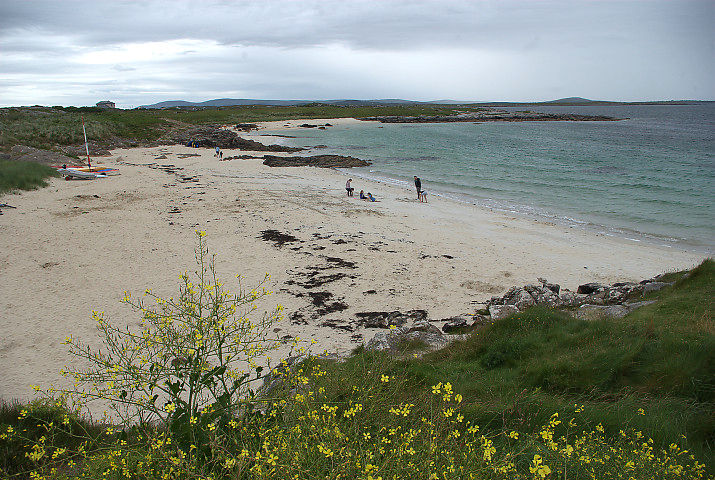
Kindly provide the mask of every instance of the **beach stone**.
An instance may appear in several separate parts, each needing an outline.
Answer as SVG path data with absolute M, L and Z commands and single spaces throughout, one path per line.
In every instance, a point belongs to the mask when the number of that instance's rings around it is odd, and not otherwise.
M 421 332 L 430 333 L 440 335 L 443 333 L 436 326 L 431 323 L 425 318 L 421 318 L 416 320 L 408 327 L 403 327 L 405 333 Z
M 536 302 L 530 293 L 524 288 L 513 287 L 503 296 L 503 305 L 511 305 L 515 306 L 519 310 L 523 310 L 527 308 L 536 304 Z
M 519 312 L 519 310 L 516 306 L 512 305 L 491 305 L 489 308 L 490 315 L 492 320 L 500 320 L 508 317 Z
M 542 285 L 526 285 L 524 288 L 534 300 L 535 304 L 553 307 L 559 306 L 561 302 L 559 295 L 550 289 Z
M 578 294 L 569 290 L 565 290 L 560 293 L 559 297 L 561 306 L 568 307 L 576 307 L 581 305 L 587 302 L 589 296 L 581 294 Z
M 389 350 L 394 347 L 392 343 L 396 341 L 396 337 L 390 332 L 377 332 L 373 337 L 365 346 L 366 350 L 371 351 L 382 351 Z
M 636 289 L 640 290 L 643 288 L 637 284 L 619 283 L 607 288 L 604 294 L 604 299 L 607 304 L 621 303 Z
M 366 328 L 388 328 L 392 326 L 400 327 L 410 322 L 422 321 L 427 319 L 427 310 L 411 310 L 403 313 L 399 311 L 385 312 L 360 312 L 355 314 L 358 318 L 358 323 L 363 325 Z
M 550 283 L 545 279 L 540 277 L 536 279 L 542 284 L 542 286 L 548 289 L 554 293 L 558 295 L 560 291 L 560 285 L 551 283 Z
M 642 294 L 644 295 L 648 293 L 658 291 L 668 286 L 672 286 L 672 283 L 661 282 L 653 281 L 655 282 L 650 282 L 643 285 L 643 289 Z
M 491 317 L 484 315 L 480 314 L 476 314 L 471 317 L 473 318 L 472 327 L 484 325 L 491 323 Z
M 598 283 L 585 283 L 587 284 L 580 285 L 577 290 L 577 293 L 581 294 L 585 294 L 589 295 L 603 290 L 607 287 Z
M 380 351 L 397 350 L 403 344 L 407 342 L 416 341 L 422 342 L 430 349 L 437 349 L 442 348 L 447 345 L 448 341 L 439 329 L 426 320 L 418 320 L 409 327 L 405 326 L 384 332 L 378 332 L 367 344 L 365 348 L 371 351 Z
M 414 331 L 404 335 L 404 340 L 408 342 L 413 341 L 418 341 L 424 343 L 428 349 L 433 350 L 444 348 L 449 343 L 446 337 L 437 329 L 437 332 Z
M 457 316 L 446 319 L 446 323 L 443 325 L 442 330 L 445 334 L 463 328 L 468 327 L 469 323 L 467 318 L 463 316 Z
M 358 318 L 358 323 L 367 328 L 387 328 L 387 324 L 386 319 L 391 312 L 360 312 L 355 314 Z
M 606 291 L 605 289 L 598 292 L 587 295 L 587 299 L 585 303 L 589 304 L 600 305 L 606 305 Z

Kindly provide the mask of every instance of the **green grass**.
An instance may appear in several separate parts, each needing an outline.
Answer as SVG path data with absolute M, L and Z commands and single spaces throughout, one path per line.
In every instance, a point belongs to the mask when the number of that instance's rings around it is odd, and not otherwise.
M 46 178 L 58 175 L 55 169 L 48 166 L 33 162 L 6 160 L 0 159 L 0 194 L 17 190 L 31 190 L 48 185 L 47 184 Z
M 12 426 L 15 433 L 8 438 L 0 439 L 0 475 L 11 475 L 28 470 L 33 467 L 33 463 L 25 454 L 31 446 L 40 442 L 41 437 L 46 439 L 40 443 L 51 445 L 62 445 L 69 450 L 75 449 L 84 443 L 86 449 L 90 451 L 99 445 L 103 429 L 99 426 L 83 419 L 71 412 L 63 406 L 42 401 L 36 401 L 24 406 L 16 402 L 0 402 L 0 432 L 4 433 L 8 432 L 8 426 Z M 58 428 L 47 430 L 46 425 L 56 425 Z
M 601 423 L 609 434 L 614 435 L 626 425 L 642 430 L 660 445 L 668 445 L 686 434 L 688 446 L 711 466 L 715 460 L 715 326 L 712 320 L 715 262 L 707 260 L 686 278 L 673 273 L 668 280 L 677 280 L 676 285 L 648 296 L 658 302 L 637 310 L 624 318 L 585 322 L 558 311 L 536 308 L 496 323 L 449 347 L 420 359 L 396 360 L 377 354 L 360 351 L 345 363 L 328 365 L 328 378 L 341 379 L 331 385 L 337 398 L 360 382 L 365 372 L 384 362 L 393 374 L 405 380 L 404 401 L 437 382 L 451 382 L 465 398 L 464 412 L 467 418 L 494 431 L 509 429 L 537 429 L 556 411 L 564 418 L 573 413 L 575 405 L 585 405 L 584 416 L 594 425 Z M 637 413 L 641 407 L 646 415 Z

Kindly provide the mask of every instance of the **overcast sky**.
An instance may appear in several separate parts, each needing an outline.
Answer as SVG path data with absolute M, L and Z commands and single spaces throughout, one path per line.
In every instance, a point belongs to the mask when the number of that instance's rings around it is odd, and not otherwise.
M 123 108 L 169 100 L 202 101 L 217 98 L 294 99 L 364 99 L 399 98 L 418 100 L 537 101 L 573 96 L 608 100 L 715 99 L 715 0 L 514 1 L 397 1 L 298 0 L 290 1 L 206 1 L 0 0 L 0 106 L 33 105 L 92 105 L 101 100 L 112 100 Z

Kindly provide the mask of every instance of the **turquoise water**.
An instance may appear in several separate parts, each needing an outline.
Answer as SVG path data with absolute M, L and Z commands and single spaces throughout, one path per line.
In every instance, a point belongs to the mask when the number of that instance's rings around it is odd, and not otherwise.
M 373 162 L 370 167 L 351 169 L 352 176 L 377 179 L 411 188 L 413 174 L 421 177 L 424 188 L 432 195 L 440 195 L 502 211 L 534 216 L 632 238 L 712 252 L 715 248 L 713 207 L 715 203 L 715 103 L 690 106 L 554 107 L 531 110 L 609 115 L 628 119 L 617 122 L 552 122 L 417 124 L 361 124 L 317 130 L 295 129 L 280 133 L 299 136 L 286 143 L 302 146 L 326 145 L 307 154 L 332 153 L 355 156 Z

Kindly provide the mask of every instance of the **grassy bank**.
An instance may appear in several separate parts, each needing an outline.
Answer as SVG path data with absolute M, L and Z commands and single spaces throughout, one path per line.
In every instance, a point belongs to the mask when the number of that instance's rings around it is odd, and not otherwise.
M 647 297 L 657 302 L 641 308 L 624 318 L 588 322 L 576 319 L 565 313 L 536 308 L 491 325 L 468 338 L 418 360 L 388 361 L 388 369 L 415 387 L 404 392 L 403 400 L 438 382 L 451 382 L 465 398 L 463 412 L 467 418 L 489 430 L 518 429 L 522 431 L 535 431 L 556 411 L 567 416 L 576 405 L 583 406 L 583 418 L 591 425 L 602 424 L 607 434 L 614 436 L 627 424 L 655 439 L 657 445 L 665 446 L 686 436 L 688 447 L 713 466 L 715 441 L 715 326 L 712 315 L 715 292 L 715 262 L 709 259 L 685 277 L 680 273 L 669 275 L 676 285 Z M 326 365 L 330 378 L 341 379 L 332 385 L 337 397 L 359 383 L 362 372 L 376 362 L 385 361 L 367 352 L 361 352 L 345 363 Z
M 106 144 L 119 139 L 141 142 L 156 140 L 169 129 L 176 128 L 178 122 L 191 125 L 212 124 L 224 124 L 295 119 L 354 117 L 358 118 L 380 115 L 447 115 L 459 110 L 470 110 L 470 107 L 409 105 L 344 107 L 320 104 L 298 106 L 246 106 L 220 107 L 192 110 L 175 108 L 160 110 L 104 110 L 93 107 L 74 108 L 50 107 L 17 107 L 0 109 L 0 150 L 9 150 L 12 146 L 20 144 L 38 148 L 51 149 L 60 146 L 81 144 L 83 140 L 81 116 L 85 121 L 88 138 L 94 142 Z
M 149 332 L 130 341 L 149 339 L 155 363 L 145 373 L 154 382 L 163 360 L 175 400 L 155 406 L 153 399 L 147 404 L 165 417 L 162 428 L 136 426 L 123 430 L 115 426 L 84 423 L 60 403 L 12 407 L 0 416 L 0 443 L 5 475 L 24 478 L 31 469 L 48 478 L 83 478 L 344 479 L 412 478 L 416 479 L 569 478 L 696 479 L 712 475 L 715 401 L 715 326 L 712 321 L 715 263 L 710 259 L 692 271 L 670 274 L 674 285 L 646 297 L 656 301 L 621 319 L 582 321 L 561 312 L 536 308 L 480 329 L 465 340 L 420 358 L 359 351 L 343 363 L 311 358 L 293 367 L 276 368 L 271 386 L 258 397 L 231 405 L 229 415 L 220 395 L 212 406 L 193 412 L 180 399 L 187 378 L 195 382 L 195 388 L 214 389 L 227 379 L 225 367 L 208 368 L 198 362 L 196 374 L 179 372 L 186 359 L 175 365 L 176 352 L 162 356 L 156 342 L 178 342 L 177 337 Z M 232 324 L 223 316 L 205 318 L 184 308 L 189 305 L 199 311 L 221 311 L 226 302 L 214 277 L 195 286 L 187 280 L 176 313 L 159 298 L 160 315 L 144 309 L 145 319 L 170 332 L 174 322 L 183 321 L 176 332 L 186 331 L 191 352 L 201 352 L 212 341 L 200 326 L 212 321 L 218 337 Z M 107 395 L 120 401 L 128 398 L 124 379 L 140 372 L 101 357 L 100 373 L 90 378 L 108 383 Z M 198 308 L 213 289 L 216 294 L 212 309 Z M 145 353 L 132 347 L 128 351 L 142 359 Z
M 48 166 L 32 162 L 6 160 L 0 159 L 0 194 L 17 190 L 32 190 L 47 185 L 47 178 L 58 175 L 55 169 Z

